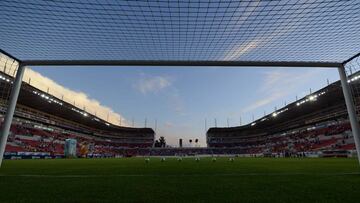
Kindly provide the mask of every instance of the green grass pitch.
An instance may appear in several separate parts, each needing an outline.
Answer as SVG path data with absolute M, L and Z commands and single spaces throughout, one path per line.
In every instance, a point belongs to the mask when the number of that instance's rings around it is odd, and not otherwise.
M 299 159 L 281 158 L 277 159 L 265 158 L 235 158 L 234 162 L 230 162 L 228 158 L 218 158 L 215 163 L 209 158 L 202 158 L 198 162 L 193 158 L 184 158 L 181 162 L 174 158 L 168 158 L 163 163 L 160 158 L 153 158 L 147 163 L 144 158 L 124 158 L 120 159 L 96 159 L 42 160 L 5 160 L 0 171 L 0 202 L 173 202 L 282 202 L 286 203 L 293 202 L 360 202 L 360 168 L 356 159 Z

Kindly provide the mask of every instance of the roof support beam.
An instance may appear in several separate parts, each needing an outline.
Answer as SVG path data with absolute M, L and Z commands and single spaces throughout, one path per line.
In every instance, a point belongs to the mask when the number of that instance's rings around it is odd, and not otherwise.
M 277 62 L 273 61 L 178 61 L 156 60 L 26 60 L 21 63 L 27 66 L 208 66 L 231 67 L 314 67 L 335 68 L 339 67 L 342 63 L 330 62 L 291 62 L 281 61 Z

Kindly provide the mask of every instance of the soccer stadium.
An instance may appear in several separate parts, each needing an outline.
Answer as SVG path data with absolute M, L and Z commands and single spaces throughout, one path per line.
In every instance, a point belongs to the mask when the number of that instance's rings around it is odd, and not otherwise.
M 347 202 L 355 203 L 360 197 L 357 187 L 360 183 L 360 4 L 359 0 L 278 0 L 274 1 L 230 0 L 223 1 L 185 0 L 112 1 L 86 0 L 63 1 L 59 0 L 0 0 L 0 192 L 0 202 Z M 194 130 L 190 134 L 185 120 L 191 118 L 192 127 L 199 127 L 195 120 L 202 116 L 213 117 L 212 111 L 224 111 L 230 106 L 233 115 L 252 113 L 252 119 L 234 124 L 218 125 L 216 117 L 214 125 L 209 126 L 206 117 L 204 133 Z M 154 118 L 164 118 L 167 101 L 174 110 L 167 114 L 177 122 L 160 122 L 150 125 L 146 115 L 144 125 L 131 121 L 129 112 L 152 113 Z M 318 88 L 307 91 L 309 78 L 317 80 L 335 70 L 337 79 L 325 84 L 315 81 Z M 187 102 L 196 106 L 191 113 L 184 112 L 183 90 L 173 84 L 181 83 L 191 93 Z M 254 112 L 280 101 L 288 100 L 289 95 L 301 95 L 282 105 L 255 117 Z M 118 77 L 119 83 L 113 83 L 100 72 L 107 72 Z M 45 77 L 40 72 L 61 80 L 63 87 Z M 116 113 L 116 103 L 121 103 L 125 116 Z M 240 99 L 236 107 L 226 103 L 234 98 Z M 140 76 L 139 82 L 130 74 L 132 68 Z M 253 71 L 260 76 L 254 79 L 245 75 Z M 83 69 L 70 75 L 62 74 L 76 69 Z M 230 91 L 228 86 L 223 86 L 227 81 L 235 88 Z M 106 106 L 87 94 L 105 101 Z M 116 68 L 121 77 L 106 66 Z M 88 91 L 79 93 L 66 87 Z M 271 91 L 282 85 L 282 92 Z M 263 72 L 265 67 L 266 79 L 260 80 Z M 91 71 L 99 81 L 91 80 Z M 179 81 L 186 76 L 183 71 L 193 76 Z M 213 100 L 223 104 L 211 106 Z M 244 100 L 250 100 L 250 106 L 245 106 Z M 202 108 L 210 112 L 199 113 Z M 196 101 L 200 97 L 204 97 L 203 101 Z M 169 94 L 160 92 L 167 89 Z M 38 85 L 46 81 L 46 86 Z
M 286 157 L 293 156 L 299 157 L 308 156 L 321 156 L 346 157 L 354 155 L 351 151 L 355 150 L 355 145 L 347 115 L 345 102 L 342 94 L 340 80 L 317 91 L 286 106 L 247 125 L 243 126 L 228 128 L 211 128 L 207 133 L 208 146 L 218 148 L 244 148 L 244 154 L 270 156 Z M 357 72 L 349 77 L 349 83 L 354 90 L 359 88 Z M 354 99 L 359 100 L 356 93 Z

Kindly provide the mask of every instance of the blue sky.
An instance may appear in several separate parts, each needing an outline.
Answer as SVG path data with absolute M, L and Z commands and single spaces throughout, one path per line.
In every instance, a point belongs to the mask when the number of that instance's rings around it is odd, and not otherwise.
M 0 26 L 6 28 L 0 31 L 0 48 L 23 60 L 123 60 L 226 61 L 318 61 L 342 62 L 358 52 L 360 27 L 358 21 L 360 4 L 356 0 L 348 1 L 318 2 L 268 1 L 182 1 L 178 2 L 146 1 L 114 1 L 101 3 L 97 1 L 84 7 L 83 3 L 62 3 L 55 1 L 34 1 L 30 3 L 26 0 L 0 3 L 3 8 L 0 14 Z M 241 115 L 244 124 L 250 122 L 253 114 L 255 119 L 274 110 L 275 106 L 279 107 L 294 100 L 296 96 L 301 97 L 309 93 L 310 88 L 315 90 L 326 85 L 326 78 L 332 82 L 338 79 L 337 70 L 331 69 L 237 68 L 125 67 L 44 67 L 34 69 L 65 87 L 81 93 L 68 96 L 73 100 L 81 100 L 94 99 L 91 107 L 97 108 L 99 103 L 118 113 L 130 122 L 134 117 L 136 126 L 144 126 L 145 117 L 150 127 L 154 127 L 154 119 L 158 120 L 158 134 L 166 137 L 169 143 L 175 144 L 178 138 L 199 138 L 205 146 L 204 120 L 207 119 L 209 127 L 214 125 L 215 117 L 219 126 L 225 126 L 228 117 L 230 126 L 238 125 Z M 44 83 L 56 85 L 45 78 Z
M 198 138 L 203 146 L 205 145 L 205 118 L 209 127 L 213 126 L 216 118 L 218 127 L 227 125 L 228 118 L 230 126 L 238 125 L 241 116 L 243 125 L 252 121 L 252 115 L 256 118 L 261 117 L 265 113 L 273 112 L 275 106 L 279 108 L 284 106 L 284 102 L 288 103 L 294 101 L 296 97 L 302 97 L 308 94 L 311 89 L 316 90 L 326 85 L 328 79 L 332 82 L 338 80 L 337 69 L 315 68 L 226 68 L 214 67 L 208 68 L 192 67 L 33 67 L 32 69 L 68 88 L 86 93 L 90 98 L 95 99 L 119 113 L 130 122 L 134 118 L 136 126 L 142 127 L 146 117 L 148 127 L 155 127 L 155 118 L 157 122 L 157 136 L 165 136 L 169 144 L 176 145 L 178 137 L 186 140 Z

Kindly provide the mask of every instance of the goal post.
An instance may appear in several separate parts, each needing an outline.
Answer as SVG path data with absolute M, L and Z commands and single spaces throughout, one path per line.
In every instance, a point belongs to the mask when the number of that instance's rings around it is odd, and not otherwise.
M 2 164 L 3 157 L 5 150 L 10 129 L 14 114 L 17 102 L 21 87 L 22 81 L 24 74 L 25 70 L 25 66 L 20 63 L 19 64 L 18 69 L 13 83 L 9 101 L 8 102 L 8 106 L 3 123 L 0 133 L 0 168 Z

